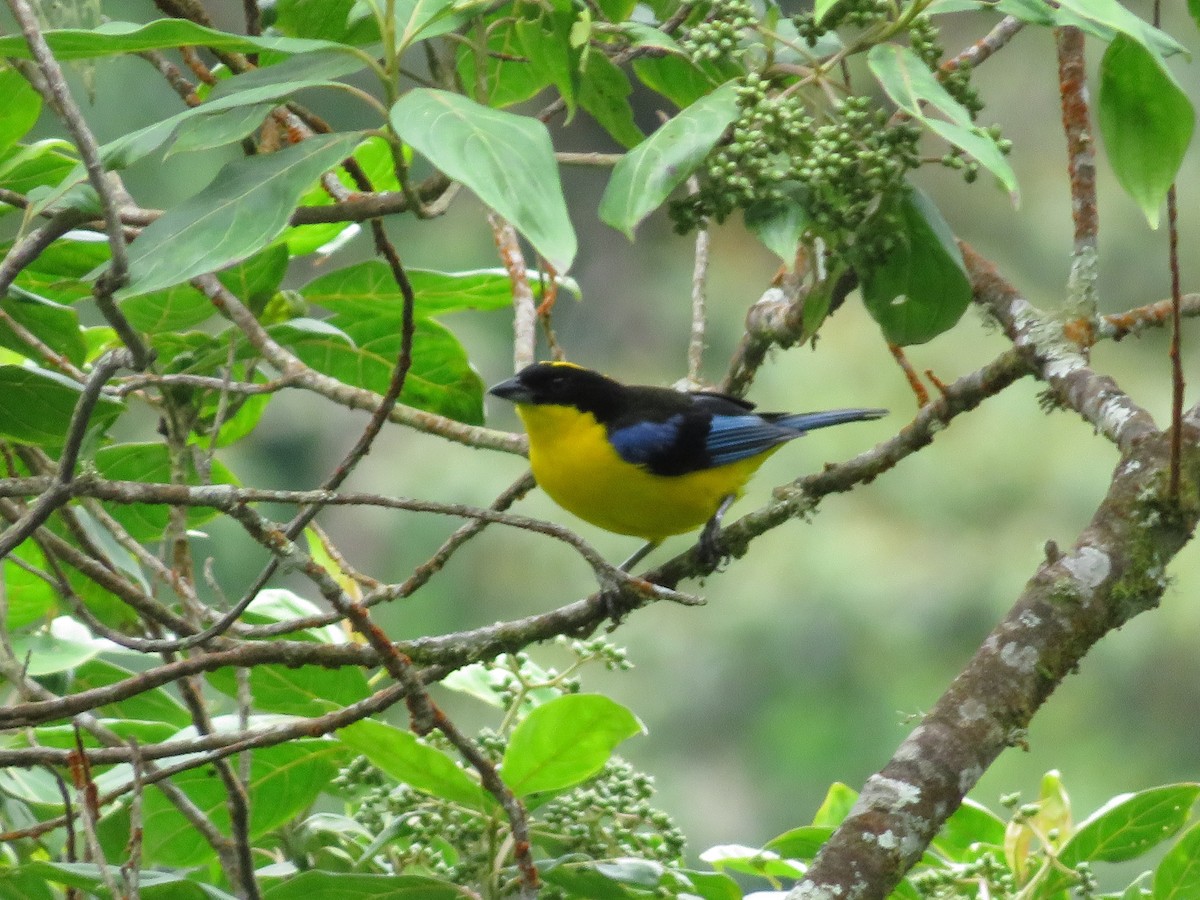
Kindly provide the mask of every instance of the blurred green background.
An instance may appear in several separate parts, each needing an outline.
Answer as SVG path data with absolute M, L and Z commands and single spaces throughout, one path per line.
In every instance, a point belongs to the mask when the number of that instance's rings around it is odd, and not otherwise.
M 933 703 L 1036 571 L 1048 538 L 1069 546 L 1104 494 L 1117 453 L 1076 415 L 1039 410 L 1039 384 L 1027 379 L 953 423 L 934 443 L 867 486 L 826 500 L 812 523 L 793 522 L 756 541 L 747 556 L 697 588 L 709 601 L 699 609 L 660 604 L 632 615 L 615 635 L 637 667 L 628 674 L 587 673 L 584 686 L 626 702 L 650 732 L 623 747 L 625 756 L 657 777 L 661 803 L 689 834 L 692 854 L 721 842 L 756 844 L 811 818 L 830 781 L 859 785 L 887 760 L 921 713 Z M 1026 752 L 1011 750 L 987 773 L 972 796 L 994 808 L 998 795 L 1019 789 L 1031 800 L 1044 770 L 1061 769 L 1080 815 L 1117 793 L 1200 776 L 1200 551 L 1189 545 L 1174 564 L 1163 606 L 1106 638 L 1036 716 Z M 1002 124 L 1023 191 L 1019 210 L 986 177 L 973 186 L 932 165 L 920 178 L 953 227 L 1043 309 L 1061 305 L 1071 249 L 1071 224 L 1052 37 L 1030 27 L 975 75 L 988 107 L 981 119 Z M 685 374 L 693 240 L 674 235 L 664 214 L 645 222 L 633 243 L 599 223 L 594 212 L 608 173 L 595 169 L 567 169 L 564 184 L 582 249 L 575 269 L 583 300 L 559 299 L 554 326 L 571 359 L 626 380 L 670 384 Z M 886 440 L 916 412 L 913 395 L 855 295 L 810 346 L 773 356 L 749 395 L 765 409 L 804 410 L 853 405 L 889 407 L 886 420 L 812 434 L 771 458 L 734 515 L 766 501 L 772 487 Z M 379 616 L 395 638 L 450 631 L 544 611 L 594 591 L 590 570 L 560 543 L 494 527 L 459 553 L 423 591 Z M 388 427 L 346 487 L 484 506 L 525 469 L 522 460 Z M 229 450 L 224 459 L 249 485 L 297 488 L 314 487 L 349 447 L 367 418 L 295 392 L 276 398 L 254 438 Z M 1100 148 L 1101 311 L 1120 311 L 1167 296 L 1166 234 L 1151 231 L 1106 169 Z M 733 222 L 713 232 L 705 377 L 720 380 L 748 307 L 769 283 L 778 262 Z M 458 523 L 429 516 L 330 509 L 320 519 L 355 566 L 381 579 L 402 580 Z M 464 193 L 446 216 L 426 223 L 400 218 L 389 227 L 407 266 L 448 270 L 498 265 L 481 206 Z M 100 63 L 88 116 L 103 141 L 180 106 L 152 69 L 136 59 Z M 1166 335 L 1155 333 L 1096 348 L 1093 359 L 1162 423 L 1170 406 Z M 913 365 L 948 382 L 997 356 L 1007 342 L 972 308 L 954 330 L 908 352 Z M 210 179 L 222 160 L 183 155 L 129 172 L 128 185 L 144 206 L 193 193 Z M 488 384 L 511 373 L 511 326 L 507 314 L 448 316 Z M 217 523 L 197 552 L 216 556 L 218 577 L 233 595 L 264 561 L 235 528 Z M 1185 289 L 1196 284 L 1200 154 L 1193 148 L 1179 185 Z M 637 544 L 579 523 L 535 492 L 517 510 L 573 526 L 615 561 Z M 554 132 L 557 148 L 616 150 L 583 114 Z M 985 33 L 994 15 L 955 16 L 942 42 L 953 53 Z M 300 98 L 340 125 L 363 124 L 360 108 L 312 92 Z M 1167 4 L 1165 27 L 1193 48 L 1200 43 L 1182 4 Z M 111 18 L 151 19 L 150 3 L 104 2 Z M 1200 379 L 1195 325 L 1184 334 L 1186 376 Z M 371 248 L 361 237 L 325 265 L 326 269 L 367 257 Z M 240 1 L 208 3 L 226 27 L 237 28 Z M 489 425 L 518 428 L 508 404 L 491 402 Z M 1195 65 L 1178 61 L 1179 80 L 1199 102 Z M 640 123 L 651 129 L 664 102 L 644 95 Z M 562 664 L 566 655 L 550 647 L 533 653 L 545 664 Z M 678 538 L 650 562 L 688 545 Z M 1103 49 L 1089 40 L 1093 71 Z M 456 704 L 468 721 L 481 711 Z M 1129 4 L 1148 18 L 1150 3 Z

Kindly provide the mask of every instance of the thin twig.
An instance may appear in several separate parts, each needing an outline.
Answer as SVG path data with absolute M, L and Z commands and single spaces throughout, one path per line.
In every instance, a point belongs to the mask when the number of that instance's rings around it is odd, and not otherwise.
M 1095 155 L 1087 94 L 1083 31 L 1073 25 L 1055 29 L 1063 128 L 1066 139 L 1069 182 L 1071 191 L 1074 238 L 1071 270 L 1068 283 L 1069 302 L 1087 316 L 1094 316 L 1097 305 L 1097 287 L 1098 266 L 1097 249 L 1099 221 L 1097 204 Z
M 508 273 L 512 290 L 514 314 L 513 319 L 514 340 L 513 347 L 514 371 L 519 371 L 536 361 L 537 317 L 537 307 L 529 281 L 527 266 L 516 231 L 510 223 L 493 211 L 489 211 L 488 219 L 501 260 Z
M 706 290 L 709 260 L 709 251 L 711 237 L 707 222 L 700 225 L 696 233 L 691 290 L 691 325 L 687 357 L 688 363 L 687 383 L 690 388 L 699 388 L 702 384 L 702 369 L 707 317 L 706 312 Z M 698 192 L 700 185 L 694 176 L 687 182 L 692 193 Z

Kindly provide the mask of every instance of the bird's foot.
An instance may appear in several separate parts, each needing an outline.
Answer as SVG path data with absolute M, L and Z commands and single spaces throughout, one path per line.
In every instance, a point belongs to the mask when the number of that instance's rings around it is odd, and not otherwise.
M 694 552 L 697 563 L 706 571 L 721 572 L 732 557 L 721 536 L 721 523 L 723 516 L 735 498 L 731 495 L 725 498 L 716 512 L 703 528 Z

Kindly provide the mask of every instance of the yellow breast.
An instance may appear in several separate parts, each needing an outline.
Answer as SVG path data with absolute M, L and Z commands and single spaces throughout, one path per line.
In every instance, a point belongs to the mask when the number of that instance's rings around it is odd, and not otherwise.
M 675 476 L 655 475 L 622 459 L 607 439 L 605 428 L 593 417 L 571 407 L 521 404 L 516 407 L 530 438 L 530 463 L 537 482 L 555 502 L 575 515 L 606 530 L 656 541 L 700 527 L 714 514 L 725 497 L 740 494 L 745 483 L 772 451 L 722 466 Z

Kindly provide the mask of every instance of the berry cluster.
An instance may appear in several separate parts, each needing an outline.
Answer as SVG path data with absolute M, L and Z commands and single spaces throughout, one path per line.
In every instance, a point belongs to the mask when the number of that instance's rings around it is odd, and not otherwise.
M 689 25 L 679 41 L 682 47 L 696 62 L 711 61 L 733 57 L 739 48 L 742 32 L 758 22 L 751 0 L 697 0 L 691 4 L 697 10 L 688 17 L 699 16 L 699 20 Z
M 811 46 L 815 46 L 819 38 L 824 34 L 843 25 L 866 27 L 891 17 L 893 4 L 890 0 L 840 0 L 825 13 L 818 25 L 812 11 L 793 16 L 793 22 L 800 36 Z
M 801 205 L 813 234 L 824 239 L 832 253 L 852 266 L 887 250 L 895 239 L 892 218 L 896 205 L 908 190 L 904 176 L 920 162 L 917 150 L 920 129 L 908 122 L 889 125 L 885 111 L 875 108 L 869 97 L 846 97 L 834 118 L 820 125 L 808 114 L 797 94 L 773 93 L 767 80 L 753 72 L 745 76 L 738 98 L 740 113 L 728 141 L 714 149 L 700 173 L 700 191 L 672 204 L 671 211 L 677 230 L 684 232 L 711 218 L 721 222 L 734 210 L 787 197 Z

